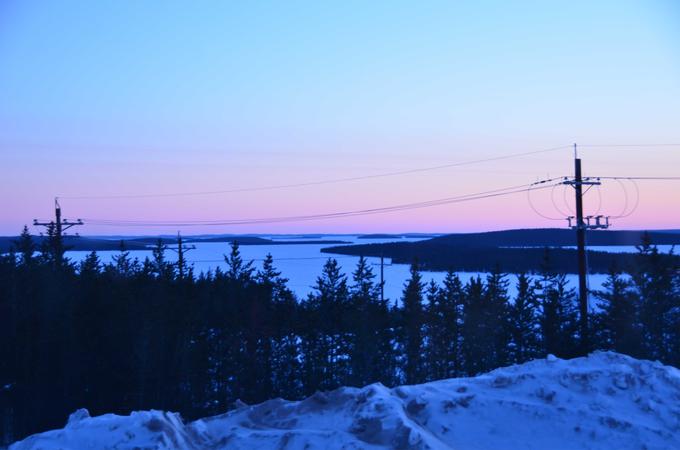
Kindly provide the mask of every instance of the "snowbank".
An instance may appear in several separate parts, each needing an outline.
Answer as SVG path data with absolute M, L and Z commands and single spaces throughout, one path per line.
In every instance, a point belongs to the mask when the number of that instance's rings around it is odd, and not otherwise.
M 32 436 L 11 446 L 10 450 L 103 449 L 339 449 L 417 448 L 446 449 L 658 449 L 680 448 L 680 371 L 656 362 L 642 361 L 614 353 L 600 352 L 583 359 L 561 360 L 554 357 L 500 369 L 477 377 L 446 380 L 389 389 L 377 383 L 361 389 L 343 388 L 327 393 L 318 393 L 302 401 L 292 402 L 277 399 L 253 406 L 244 406 L 226 414 L 185 424 L 177 414 L 155 411 L 135 412 L 128 416 L 107 415 L 91 418 L 84 409 L 74 413 L 65 428 Z

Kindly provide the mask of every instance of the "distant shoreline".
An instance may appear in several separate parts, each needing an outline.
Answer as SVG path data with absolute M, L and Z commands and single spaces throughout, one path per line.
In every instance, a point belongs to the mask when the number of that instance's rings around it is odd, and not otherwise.
M 156 245 L 159 240 L 165 245 L 177 244 L 177 238 L 161 237 L 135 238 L 121 238 L 109 239 L 67 236 L 63 241 L 68 251 L 110 251 L 121 250 L 121 243 L 123 243 L 125 251 L 149 251 Z M 265 245 L 331 245 L 350 244 L 350 242 L 339 240 L 280 240 L 246 236 L 242 237 L 229 237 L 197 238 L 189 237 L 183 238 L 183 243 L 223 243 L 227 244 L 235 242 L 242 246 Z M 0 253 L 6 253 L 10 251 L 19 237 L 0 237 Z M 38 249 L 46 238 L 42 236 L 33 236 L 34 243 Z
M 442 271 L 490 272 L 497 268 L 504 272 L 519 273 L 540 271 L 546 264 L 547 255 L 550 270 L 560 273 L 577 273 L 576 250 L 567 247 L 575 246 L 575 232 L 563 229 L 527 229 L 480 233 L 453 234 L 416 242 L 402 242 L 358 244 L 323 248 L 323 253 L 358 256 L 390 258 L 394 264 L 410 264 L 417 260 L 423 270 Z M 680 245 L 680 233 L 664 232 L 620 231 L 593 231 L 588 233 L 588 244 L 592 246 L 633 246 L 641 244 L 646 235 L 654 245 Z M 621 269 L 633 270 L 637 264 L 637 255 L 633 253 L 616 253 L 588 250 L 588 256 L 591 273 L 605 273 L 615 266 Z M 680 258 L 676 256 L 664 255 L 669 258 Z

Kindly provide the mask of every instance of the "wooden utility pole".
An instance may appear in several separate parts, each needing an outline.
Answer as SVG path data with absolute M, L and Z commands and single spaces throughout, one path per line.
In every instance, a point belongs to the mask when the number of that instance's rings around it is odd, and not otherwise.
M 581 340 L 581 353 L 586 354 L 591 350 L 590 343 L 590 335 L 588 315 L 589 314 L 588 295 L 588 266 L 586 250 L 586 230 L 591 229 L 604 229 L 609 227 L 609 217 L 604 224 L 602 221 L 603 216 L 591 216 L 585 217 L 583 210 L 583 197 L 585 193 L 582 186 L 588 186 L 588 189 L 601 184 L 599 179 L 593 180 L 589 178 L 583 179 L 581 160 L 578 156 L 577 144 L 574 144 L 574 179 L 565 181 L 564 184 L 573 186 L 575 191 L 575 198 L 576 216 L 568 218 L 569 224 L 576 232 L 579 285 L 579 324 Z M 596 219 L 595 224 L 591 224 L 591 219 Z M 572 219 L 575 219 L 575 225 L 572 227 Z
M 384 255 L 385 254 L 381 253 L 380 262 L 380 286 L 381 298 L 381 302 L 384 302 Z
M 74 222 L 62 218 L 61 209 L 58 197 L 55 197 L 54 201 L 55 207 L 55 220 L 48 222 L 41 222 L 34 218 L 33 225 L 46 227 L 48 233 L 48 237 L 52 239 L 51 243 L 55 264 L 59 266 L 62 264 L 64 251 L 63 238 L 65 231 L 74 226 L 79 226 L 84 225 L 83 221 L 80 219 Z
M 586 354 L 589 350 L 588 304 L 587 266 L 585 233 L 586 231 L 583 210 L 583 185 L 581 159 L 578 157 L 576 144 L 574 144 L 575 160 L 575 176 L 574 180 L 576 211 L 576 225 L 577 245 L 579 280 L 579 294 L 580 322 L 581 336 L 583 349 Z
M 385 281 L 384 276 L 384 268 L 386 264 L 385 263 L 384 253 L 381 252 L 380 257 L 380 263 L 372 263 L 370 264 L 374 266 L 379 265 L 380 267 L 380 297 L 382 303 L 385 299 L 384 290 Z M 391 262 L 388 264 L 386 265 L 391 265 Z

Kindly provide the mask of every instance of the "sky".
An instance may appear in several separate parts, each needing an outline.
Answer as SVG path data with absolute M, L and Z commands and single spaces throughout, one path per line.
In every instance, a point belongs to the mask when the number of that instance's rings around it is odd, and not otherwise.
M 340 219 L 231 226 L 117 226 L 97 224 L 97 220 L 156 222 L 198 221 L 307 215 L 382 207 L 482 192 L 573 173 L 573 143 L 578 143 L 586 176 L 679 176 L 680 146 L 651 146 L 647 144 L 680 144 L 680 3 L 673 0 L 619 1 L 317 2 L 1 1 L 0 9 L 0 235 L 13 235 L 32 220 L 52 218 L 54 197 L 59 195 L 64 217 L 86 219 L 80 234 L 224 233 L 383 232 L 448 232 L 565 225 L 573 194 L 565 187 L 531 193 L 533 204 L 546 218 L 534 213 L 525 193 L 436 207 Z M 613 220 L 614 229 L 647 228 L 680 228 L 680 181 L 639 181 L 639 205 L 630 216 Z M 586 196 L 586 214 L 623 215 L 637 202 L 633 183 L 608 180 Z M 558 151 L 400 175 L 309 186 L 205 195 L 168 196 L 164 194 L 243 189 L 360 177 L 562 147 Z M 163 193 L 160 197 L 78 199 L 69 197 L 133 196 Z M 638 147 L 598 147 L 594 146 L 644 144 Z

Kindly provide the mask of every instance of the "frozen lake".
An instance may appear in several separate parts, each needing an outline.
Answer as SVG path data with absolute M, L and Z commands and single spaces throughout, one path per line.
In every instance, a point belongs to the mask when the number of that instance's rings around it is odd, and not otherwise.
M 312 289 L 325 261 L 331 257 L 337 259 L 350 280 L 359 258 L 354 256 L 323 254 L 320 249 L 336 244 L 241 245 L 240 249 L 244 260 L 252 260 L 256 268 L 260 267 L 265 256 L 270 252 L 274 258 L 276 268 L 289 280 L 288 285 L 299 297 L 305 297 Z M 187 259 L 194 267 L 196 273 L 226 266 L 223 255 L 229 253 L 229 243 L 195 243 L 196 249 L 187 252 Z M 399 299 L 404 285 L 409 276 L 409 266 L 404 264 L 392 264 L 386 258 L 384 271 L 385 283 L 385 297 L 391 300 Z M 338 235 L 326 235 L 313 240 L 332 241 L 342 240 L 351 243 L 373 243 L 418 241 L 426 238 L 412 238 L 360 239 L 356 236 Z M 594 274 L 589 277 L 590 289 L 599 289 L 606 278 L 605 274 Z M 423 280 L 428 283 L 432 280 L 439 283 L 443 280 L 445 272 L 423 272 Z M 620 247 L 593 247 L 592 250 L 598 250 L 618 252 L 633 252 L 637 250 L 632 246 Z M 98 253 L 103 262 L 110 262 L 119 251 L 100 251 Z M 70 251 L 66 255 L 74 261 L 82 260 L 88 252 L 82 251 Z M 379 281 L 380 266 L 380 258 L 367 258 L 373 266 L 377 281 Z M 131 255 L 142 260 L 147 256 L 151 257 L 151 251 L 130 251 Z M 459 275 L 464 282 L 471 278 L 485 273 L 460 272 Z M 576 286 L 577 275 L 567 275 L 572 286 Z M 515 291 L 515 276 L 508 276 L 511 283 L 511 294 Z M 167 257 L 170 261 L 177 257 L 173 251 L 167 251 Z M 661 251 L 666 252 L 670 251 L 670 246 L 660 246 Z M 269 236 L 273 239 L 281 239 L 281 236 Z M 287 237 L 286 241 L 294 240 Z

